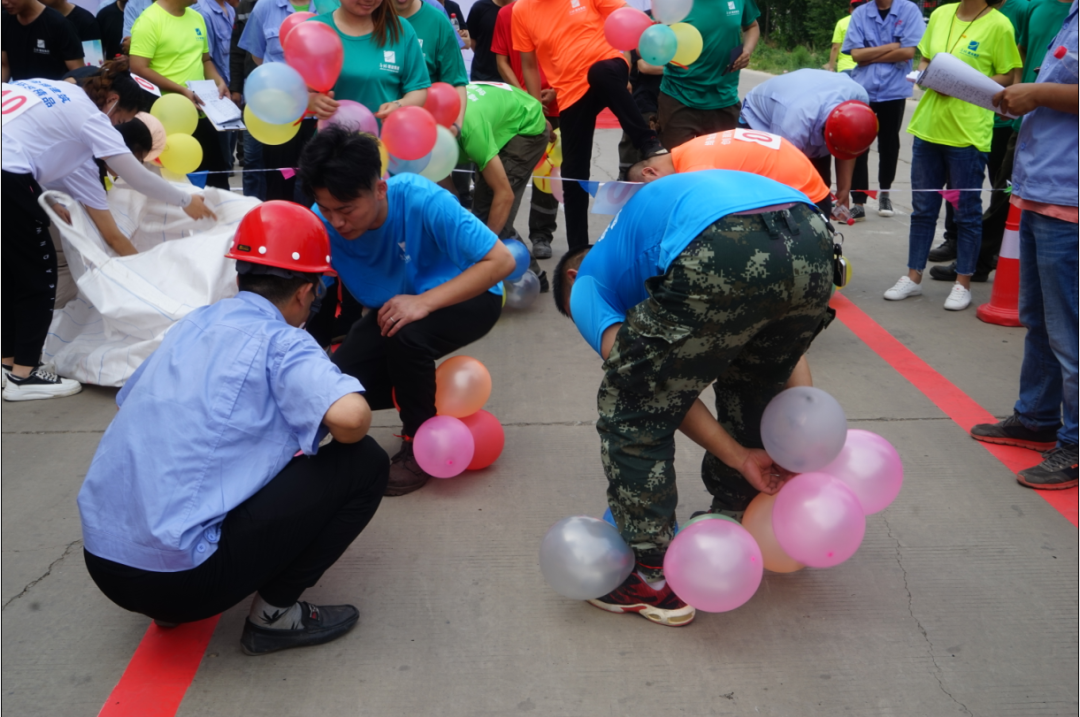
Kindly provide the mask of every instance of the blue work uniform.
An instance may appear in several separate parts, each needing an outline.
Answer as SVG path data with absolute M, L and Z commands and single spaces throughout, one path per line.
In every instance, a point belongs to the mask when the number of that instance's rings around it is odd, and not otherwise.
M 342 374 L 308 332 L 288 325 L 279 310 L 264 297 L 241 291 L 237 296 L 193 311 L 167 333 L 161 345 L 136 371 L 116 397 L 120 409 L 101 440 L 78 497 L 85 548 L 90 554 L 127 566 L 155 572 L 180 572 L 198 567 L 216 551 L 226 515 L 269 483 L 299 452 L 314 455 L 327 430 L 321 422 L 330 406 L 345 395 L 365 390 L 357 379 Z
M 753 210 L 795 203 L 813 204 L 803 193 L 773 180 L 754 174 L 728 170 L 707 170 L 698 172 L 671 175 L 643 187 L 620 211 L 582 262 L 571 292 L 570 305 L 571 316 L 584 339 L 600 354 L 603 332 L 614 324 L 624 321 L 629 310 L 648 298 L 646 280 L 666 274 L 670 265 L 702 231 L 723 217 Z
M 868 92 L 845 73 L 834 73 L 822 70 L 804 69 L 772 78 L 751 90 L 745 97 L 740 120 L 751 128 L 779 135 L 792 143 L 811 159 L 828 155 L 829 151 L 825 143 L 824 126 L 829 113 L 843 101 L 856 100 L 869 103 Z
M 868 2 L 854 10 L 841 52 L 850 55 L 852 49 L 878 47 L 896 42 L 903 48 L 916 48 L 925 32 L 926 24 L 919 7 L 909 0 L 894 0 L 886 15 L 882 18 L 876 4 Z M 871 102 L 881 102 L 912 97 L 913 85 L 905 76 L 912 71 L 911 59 L 892 63 L 872 63 L 862 66 L 857 66 L 851 70 L 851 78 L 865 88 Z
M 223 7 L 214 0 L 198 0 L 194 8 L 204 19 L 207 28 L 209 53 L 218 72 L 227 85 L 230 81 L 230 63 L 231 41 L 236 12 L 234 8 L 227 4 Z

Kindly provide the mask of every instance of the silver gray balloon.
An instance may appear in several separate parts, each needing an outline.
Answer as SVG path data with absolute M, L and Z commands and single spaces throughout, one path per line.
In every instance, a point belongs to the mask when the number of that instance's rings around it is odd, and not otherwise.
M 763 446 L 771 458 L 779 465 L 795 473 L 805 473 L 819 470 L 834 460 L 843 448 L 847 435 L 846 417 L 839 403 L 828 393 L 814 387 L 796 387 L 781 392 L 770 401 L 761 418 L 761 435 Z
M 529 307 L 536 299 L 540 291 L 540 284 L 537 275 L 531 271 L 527 271 L 517 282 L 504 282 L 504 290 L 506 294 L 506 307 L 516 309 L 524 309 Z
M 542 542 L 539 556 L 541 570 L 549 586 L 563 596 L 578 600 L 593 599 L 607 594 L 623 583 L 634 568 L 636 556 L 613 526 L 600 519 L 587 516 L 575 516 L 560 520 L 549 529 Z

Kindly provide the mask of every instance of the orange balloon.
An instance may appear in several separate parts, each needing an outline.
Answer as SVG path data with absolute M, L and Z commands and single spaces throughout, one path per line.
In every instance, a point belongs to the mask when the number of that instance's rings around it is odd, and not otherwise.
M 743 516 L 742 525 L 757 542 L 762 554 L 765 569 L 776 573 L 790 573 L 803 569 L 805 565 L 796 561 L 786 554 L 775 537 L 772 521 L 772 512 L 776 496 L 759 493 L 748 506 Z
M 448 359 L 439 366 L 436 372 L 436 407 L 439 415 L 463 418 L 472 415 L 482 408 L 490 396 L 492 385 L 490 373 L 480 361 L 468 356 L 456 356 Z

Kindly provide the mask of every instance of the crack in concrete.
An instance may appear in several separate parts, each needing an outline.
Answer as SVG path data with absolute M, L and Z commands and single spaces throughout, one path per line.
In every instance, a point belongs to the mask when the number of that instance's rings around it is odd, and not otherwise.
M 945 686 L 942 678 L 943 671 L 938 662 L 934 653 L 934 647 L 926 629 L 915 615 L 913 609 L 913 596 L 908 583 L 908 575 L 902 561 L 900 541 L 893 534 L 888 519 L 883 516 L 883 521 L 886 526 L 888 537 L 894 541 L 896 546 L 896 561 L 902 573 L 905 592 L 907 596 L 908 610 L 927 645 L 927 651 L 935 670 L 934 677 L 940 689 L 945 695 L 962 709 L 965 714 L 974 717 L 974 713 L 962 702 L 955 697 Z
M 73 547 L 82 542 L 81 539 L 77 539 L 66 546 L 61 556 L 48 565 L 47 570 L 40 576 L 29 583 L 16 595 L 3 604 L 0 610 L 5 610 L 14 602 L 25 596 L 29 591 L 39 583 L 51 575 L 54 568 L 67 558 Z

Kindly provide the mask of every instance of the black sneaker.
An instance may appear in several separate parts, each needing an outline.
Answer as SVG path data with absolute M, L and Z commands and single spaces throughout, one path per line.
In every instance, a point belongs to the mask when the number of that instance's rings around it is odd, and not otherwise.
M 541 270 L 538 275 L 538 277 L 540 288 L 540 293 L 547 293 L 549 290 L 549 283 L 546 271 Z
M 82 386 L 79 382 L 69 379 L 62 378 L 40 366 L 32 371 L 27 378 L 19 378 L 5 369 L 5 378 L 2 396 L 4 400 L 13 401 L 20 401 L 37 400 L 69 396 L 80 393 Z
M 249 620 L 245 621 L 241 639 L 241 648 L 246 655 L 260 655 L 291 648 L 323 644 L 341 637 L 354 627 L 358 621 L 359 615 L 357 608 L 351 605 L 318 606 L 302 601 L 300 603 L 303 614 L 301 619 L 303 627 L 295 630 L 273 629 L 256 625 Z
M 532 254 L 534 259 L 546 259 L 552 257 L 551 241 L 548 239 L 538 239 L 532 241 L 533 247 Z
M 865 206 L 858 204 L 852 204 L 850 211 L 852 219 L 856 222 L 866 221 Z
M 891 200 L 888 194 L 884 192 L 879 192 L 878 197 L 878 215 L 884 217 L 890 217 L 894 216 L 895 212 L 891 203 Z
M 1057 490 L 1071 488 L 1078 485 L 1078 447 L 1074 444 L 1063 444 L 1043 454 L 1043 461 L 1038 465 L 1020 472 L 1017 476 L 1017 481 L 1021 484 L 1035 489 L 1046 490 Z
M 995 424 L 978 424 L 971 428 L 969 433 L 974 439 L 989 443 L 1014 446 L 1040 451 L 1049 451 L 1057 445 L 1057 432 L 1059 427 L 1047 428 L 1033 431 L 1025 427 L 1020 420 L 1015 411 L 1013 415 Z
M 667 583 L 659 590 L 654 589 L 638 575 L 636 569 L 619 587 L 605 596 L 587 601 L 591 605 L 612 613 L 635 613 L 657 624 L 676 627 L 688 625 L 695 619 L 696 610 L 678 598 Z
M 940 244 L 929 252 L 928 258 L 930 262 L 938 263 L 957 260 L 957 245 L 955 240 L 947 238 Z
M 929 269 L 929 274 L 932 279 L 940 281 L 955 281 L 957 276 L 956 267 L 956 261 L 946 266 L 934 266 Z M 986 283 L 990 274 L 976 271 L 971 277 L 971 281 L 977 283 Z
M 427 483 L 431 476 L 420 467 L 415 458 L 411 441 L 404 441 L 400 450 L 391 460 L 389 472 L 389 481 L 384 495 L 393 497 L 408 494 L 420 488 Z

